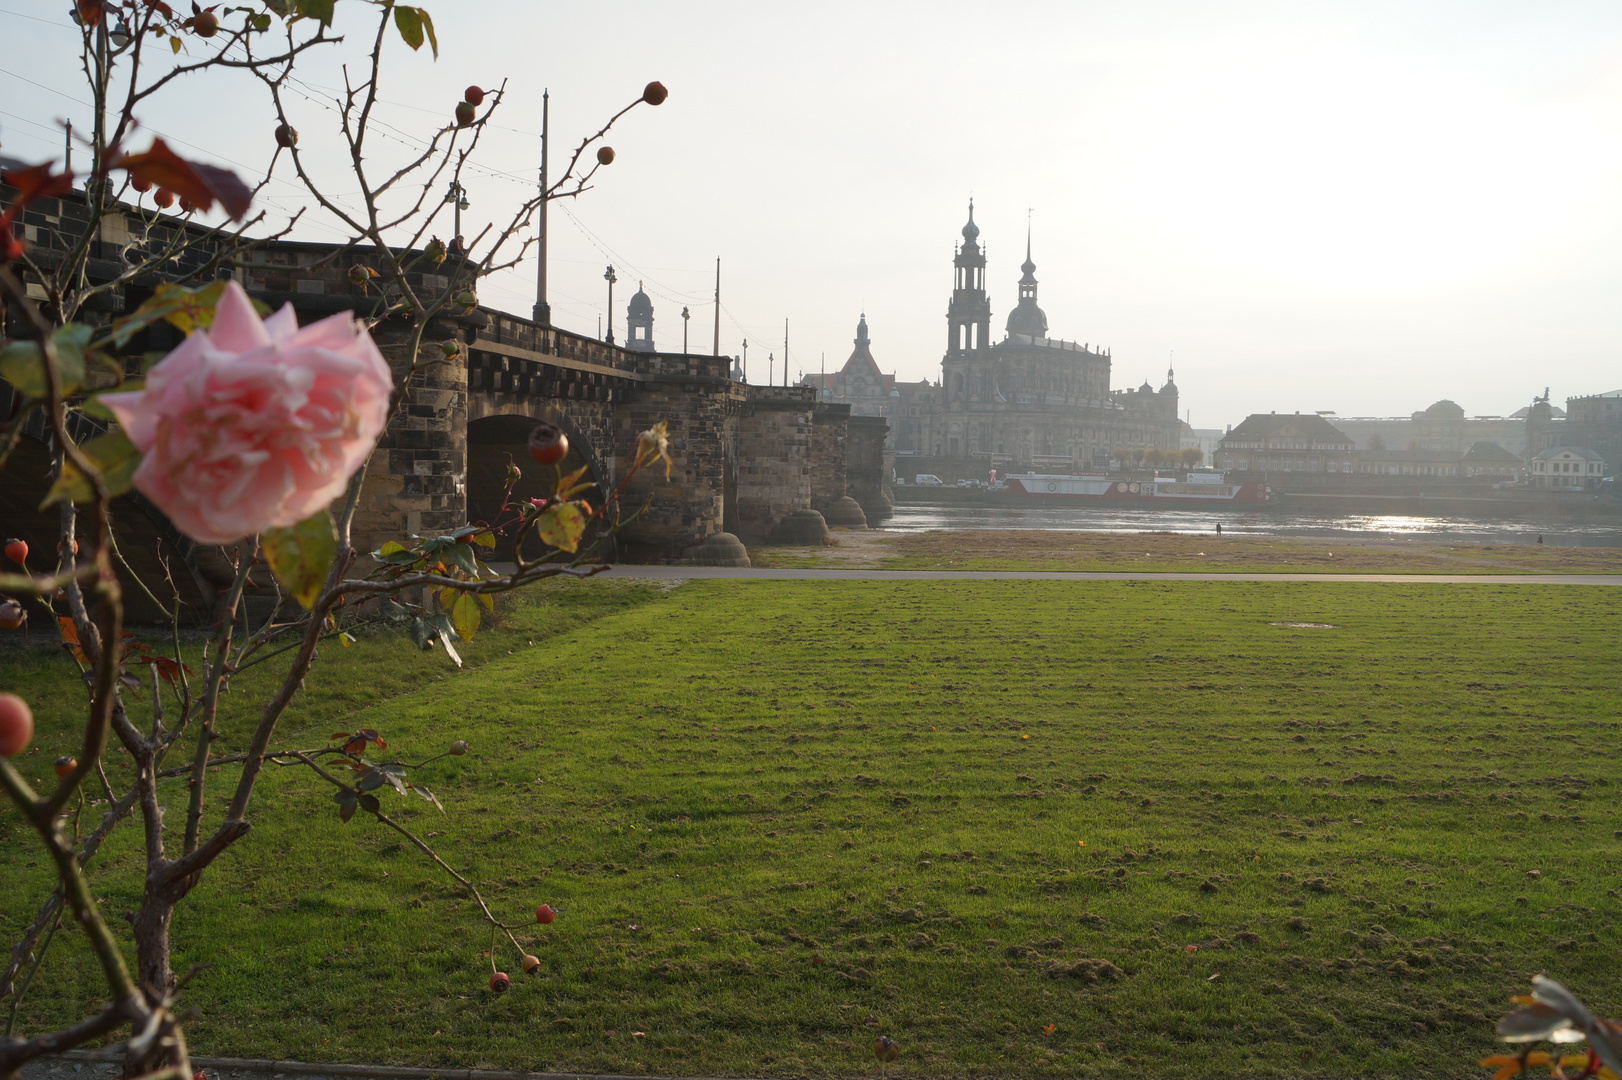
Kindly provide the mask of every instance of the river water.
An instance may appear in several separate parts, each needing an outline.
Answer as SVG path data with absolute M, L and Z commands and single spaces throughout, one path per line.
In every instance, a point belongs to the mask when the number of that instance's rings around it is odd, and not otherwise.
M 1333 537 L 1519 544 L 1535 544 L 1541 535 L 1546 545 L 1584 547 L 1622 547 L 1622 516 L 1582 522 L 1532 516 L 1514 520 L 1493 520 L 1467 517 L 1358 514 L 1328 515 L 1276 509 L 1214 513 L 1188 510 L 1120 510 L 1103 507 L 1059 506 L 1020 507 L 945 505 L 896 505 L 894 517 L 880 524 L 882 529 L 909 532 L 942 529 L 998 529 L 1075 530 L 1130 533 L 1163 532 L 1190 535 L 1211 535 L 1220 521 L 1224 535 L 1267 537 Z

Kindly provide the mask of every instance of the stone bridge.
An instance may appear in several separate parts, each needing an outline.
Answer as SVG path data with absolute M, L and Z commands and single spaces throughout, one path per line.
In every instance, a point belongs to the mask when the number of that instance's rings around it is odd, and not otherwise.
M 554 422 L 571 437 L 571 466 L 584 465 L 604 490 L 621 480 L 637 433 L 661 419 L 669 425 L 674 466 L 669 476 L 642 474 L 627 492 L 628 509 L 649 500 L 647 512 L 619 535 L 614 558 L 667 563 L 739 558 L 744 552 L 725 532 L 750 545 L 801 534 L 810 510 L 825 512 L 829 524 L 858 525 L 890 515 L 881 462 L 886 423 L 882 418 L 851 417 L 848 406 L 816 401 L 814 389 L 749 386 L 729 378 L 730 358 L 629 350 L 483 307 L 429 323 L 424 352 L 435 361 L 419 370 L 370 467 L 355 525 L 356 546 L 372 549 L 389 539 L 448 531 L 471 521 L 496 521 L 509 459 L 525 474 L 515 494 L 527 497 L 549 492 L 544 470 L 529 460 L 525 440 L 537 420 Z M 303 324 L 340 310 L 368 310 L 375 301 L 348 282 L 349 257 L 321 266 L 334 253 L 328 245 L 274 241 L 255 250 L 253 266 L 235 272 L 252 296 L 276 308 L 292 302 Z M 177 587 L 206 611 L 224 560 L 189 543 L 151 506 L 133 495 L 119 518 L 140 534 L 133 555 L 140 576 L 165 577 L 157 558 L 179 559 L 186 567 Z M 37 512 L 49 471 L 48 433 L 39 429 L 0 479 L 0 504 L 7 512 L 7 535 L 23 535 L 37 551 L 55 548 L 56 514 Z M 43 222 L 27 234 L 38 259 L 54 255 L 46 224 L 82 211 L 77 194 L 31 206 L 24 218 Z M 411 325 L 387 321 L 374 334 L 395 370 L 403 366 Z M 127 286 L 101 317 L 114 318 L 150 297 L 155 281 Z M 173 348 L 179 337 L 162 324 L 132 342 L 133 353 Z M 460 341 L 457 357 L 444 360 L 438 342 Z M 426 289 L 445 286 L 446 277 L 418 275 Z M 0 382 L 0 407 L 9 406 L 10 391 Z

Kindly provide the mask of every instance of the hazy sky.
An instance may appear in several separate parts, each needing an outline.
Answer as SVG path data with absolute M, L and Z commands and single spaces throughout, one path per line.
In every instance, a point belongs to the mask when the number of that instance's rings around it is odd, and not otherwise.
M 424 0 L 438 18 L 439 62 L 390 41 L 380 119 L 379 166 L 449 115 L 464 85 L 508 82 L 509 96 L 468 175 L 470 234 L 525 196 L 537 169 L 541 89 L 551 87 L 555 148 L 568 146 L 656 77 L 672 92 L 664 107 L 636 109 L 610 137 L 620 157 L 586 196 L 552 213 L 552 301 L 558 326 L 594 334 L 606 302 L 605 264 L 617 265 L 615 331 L 639 276 L 653 295 L 659 346 L 680 349 L 682 304 L 691 307 L 693 351 L 711 346 L 713 259 L 722 258 L 721 351 L 736 355 L 748 335 L 750 377 L 759 383 L 790 319 L 792 373 L 842 365 L 864 309 L 880 366 L 907 379 L 938 378 L 954 246 L 972 192 L 987 254 L 997 335 L 1013 302 L 1030 214 L 1042 304 L 1054 336 L 1112 347 L 1116 387 L 1163 381 L 1170 356 L 1195 426 L 1234 424 L 1250 411 L 1335 409 L 1342 415 L 1400 415 L 1450 396 L 1475 415 L 1514 411 L 1549 384 L 1557 398 L 1622 388 L 1622 4 L 1597 2 L 1161 2 L 789 4 L 771 3 L 546 4 L 513 0 Z M 90 122 L 64 0 L 0 0 L 0 134 L 6 154 L 32 160 L 60 152 L 59 119 Z M 263 165 L 270 153 L 274 114 L 256 85 L 227 77 L 184 83 L 145 112 L 147 123 L 230 162 Z M 365 51 L 370 8 L 342 0 L 347 41 L 304 68 L 305 92 L 318 100 Z M 526 314 L 533 299 L 533 263 L 480 289 L 484 302 Z M 330 110 L 296 97 L 302 149 L 335 148 Z M 297 204 L 296 188 L 278 181 L 266 194 L 282 211 Z M 331 226 L 312 221 L 303 236 L 336 237 Z

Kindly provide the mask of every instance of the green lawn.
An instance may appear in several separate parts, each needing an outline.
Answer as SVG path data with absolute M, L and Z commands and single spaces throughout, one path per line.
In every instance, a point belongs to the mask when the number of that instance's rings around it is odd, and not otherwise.
M 1494 1019 L 1535 970 L 1563 979 L 1606 1015 L 1619 1013 L 1617 749 L 1622 713 L 1617 595 L 1605 588 L 1349 584 L 703 581 L 669 592 L 595 582 L 544 591 L 474 645 L 484 666 L 443 680 L 445 658 L 379 640 L 337 652 L 288 730 L 289 744 L 316 745 L 341 726 L 373 725 L 409 756 L 466 736 L 474 752 L 430 772 L 449 813 L 390 795 L 387 803 L 481 882 L 510 919 L 548 900 L 566 914 L 528 937 L 544 972 L 530 980 L 498 949 L 515 987 L 499 998 L 484 990 L 490 936 L 448 882 L 376 824 L 342 824 L 316 778 L 277 769 L 260 790 L 257 828 L 185 903 L 177 920 L 178 965 L 213 962 L 186 995 L 203 1013 L 191 1036 L 198 1053 L 420 1064 L 709 1075 L 864 1075 L 880 1031 L 903 1044 L 895 1071 L 911 1076 L 1478 1077 Z M 47 884 L 9 811 L 0 816 L 0 930 L 20 925 Z M 30 1026 L 86 1006 L 99 989 L 71 936 L 22 1010 Z M 136 831 L 127 828 L 95 874 L 110 911 L 123 911 L 137 887 Z M 350 694 L 372 706 L 334 727 Z M 67 740 L 49 731 L 37 768 Z

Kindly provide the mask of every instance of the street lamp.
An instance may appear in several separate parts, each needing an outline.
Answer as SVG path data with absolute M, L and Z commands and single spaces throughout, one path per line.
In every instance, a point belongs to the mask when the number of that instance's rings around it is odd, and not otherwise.
M 688 307 L 684 306 L 681 313 L 681 316 L 684 322 L 683 333 L 683 355 L 688 354 L 688 322 L 691 316 Z
M 614 267 L 610 264 L 605 271 L 604 278 L 608 283 L 608 330 L 605 342 L 612 345 L 614 340 L 612 330 L 613 306 L 612 296 L 613 292 L 613 286 L 617 280 Z
M 460 223 L 461 212 L 468 209 L 470 205 L 466 197 L 466 190 L 457 179 L 449 182 L 449 189 L 444 201 L 454 207 L 454 223 L 453 236 L 459 240 L 462 234 Z

